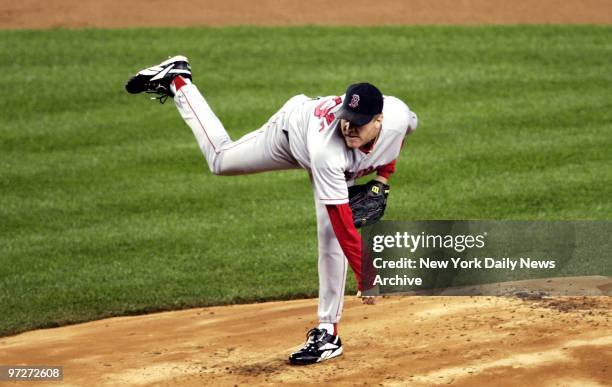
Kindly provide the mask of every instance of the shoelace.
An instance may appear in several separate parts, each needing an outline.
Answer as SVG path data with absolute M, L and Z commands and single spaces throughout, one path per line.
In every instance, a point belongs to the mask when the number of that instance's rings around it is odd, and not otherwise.
M 165 88 L 161 86 L 159 86 L 155 91 L 151 91 L 147 90 L 146 93 L 151 94 L 155 94 L 159 95 L 156 97 L 152 97 L 151 100 L 157 100 L 161 103 L 159 104 L 164 104 L 168 98 L 169 97 L 167 93 Z
M 317 347 L 316 343 L 325 335 L 326 331 L 321 329 L 316 328 L 312 328 L 307 332 L 306 337 L 307 335 L 307 340 L 303 348 L 304 350 L 311 351 L 316 351 Z
M 157 97 L 153 97 L 150 99 L 155 100 L 159 100 L 160 104 L 164 104 L 167 99 L 168 99 L 168 95 L 160 95 Z

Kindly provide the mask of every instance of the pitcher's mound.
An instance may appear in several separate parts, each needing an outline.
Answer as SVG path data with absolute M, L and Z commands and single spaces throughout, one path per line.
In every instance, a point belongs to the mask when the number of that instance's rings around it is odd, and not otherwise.
M 290 352 L 303 344 L 306 331 L 316 325 L 316 299 L 196 309 L 134 317 L 115 318 L 60 328 L 35 331 L 0 339 L 3 364 L 64 365 L 64 383 L 79 385 L 171 384 L 178 385 L 293 384 L 314 383 L 384 385 L 487 385 L 494 381 L 494 385 L 604 385 L 611 380 L 612 348 L 611 297 L 547 297 L 535 300 L 510 297 L 396 297 L 382 298 L 376 306 L 362 305 L 358 299 L 348 297 L 340 330 L 345 352 L 341 357 L 314 366 L 290 366 L 286 360 Z

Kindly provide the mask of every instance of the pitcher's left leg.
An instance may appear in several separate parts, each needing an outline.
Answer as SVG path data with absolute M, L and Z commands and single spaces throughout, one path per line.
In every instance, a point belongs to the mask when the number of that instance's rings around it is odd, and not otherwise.
M 306 342 L 303 347 L 290 355 L 289 360 L 292 364 L 311 364 L 316 363 L 339 356 L 343 353 L 342 343 L 338 333 L 337 326 L 342 314 L 346 273 L 348 264 L 334 233 L 325 205 L 319 203 L 315 194 L 315 204 L 316 208 L 319 255 L 318 267 L 319 281 L 319 304 L 318 309 L 319 325 L 308 332 Z
M 319 287 L 319 299 L 318 314 L 320 323 L 338 323 L 341 317 L 343 306 L 346 277 L 348 264 L 344 254 L 336 237 L 327 211 L 324 204 L 320 203 L 315 194 L 315 201 L 317 221 L 318 247 L 319 256 L 318 263 Z

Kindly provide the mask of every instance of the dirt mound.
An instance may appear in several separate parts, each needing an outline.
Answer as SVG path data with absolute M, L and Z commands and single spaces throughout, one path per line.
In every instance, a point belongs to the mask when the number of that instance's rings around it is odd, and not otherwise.
M 493 378 L 502 385 L 603 385 L 612 379 L 612 346 L 612 297 L 559 297 L 540 300 L 525 300 L 514 297 L 435 297 L 406 296 L 383 298 L 379 305 L 367 306 L 352 298 L 348 299 L 340 333 L 346 349 L 343 357 L 315 366 L 297 367 L 287 364 L 287 355 L 303 342 L 305 332 L 316 324 L 316 299 L 206 308 L 133 317 L 115 318 L 66 327 L 28 332 L 17 336 L 0 339 L 0 349 L 3 364 L 39 364 L 64 366 L 64 382 L 81 385 L 149 384 L 200 385 L 204 382 L 225 385 L 244 384 L 300 384 L 304 382 L 341 384 L 484 385 Z

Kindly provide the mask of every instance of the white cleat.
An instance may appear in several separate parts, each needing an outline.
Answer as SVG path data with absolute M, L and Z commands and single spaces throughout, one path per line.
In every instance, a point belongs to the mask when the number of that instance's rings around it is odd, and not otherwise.
M 179 55 L 168 59 L 157 65 L 142 70 L 128 80 L 125 87 L 129 93 L 136 94 L 144 92 L 158 94 L 160 102 L 163 103 L 168 96 L 174 97 L 170 84 L 175 77 L 179 75 L 190 80 L 192 79 L 191 70 L 187 57 Z

